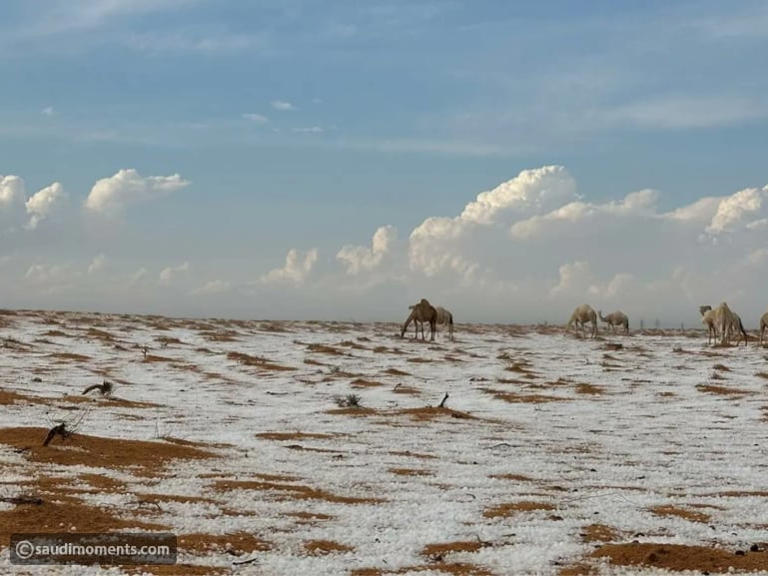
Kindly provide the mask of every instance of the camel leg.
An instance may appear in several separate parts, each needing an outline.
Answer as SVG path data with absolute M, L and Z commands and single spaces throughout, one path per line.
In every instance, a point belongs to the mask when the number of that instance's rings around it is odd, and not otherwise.
M 436 323 L 435 321 L 431 321 L 430 323 L 431 333 L 430 341 L 434 341 L 435 337 L 436 327 Z

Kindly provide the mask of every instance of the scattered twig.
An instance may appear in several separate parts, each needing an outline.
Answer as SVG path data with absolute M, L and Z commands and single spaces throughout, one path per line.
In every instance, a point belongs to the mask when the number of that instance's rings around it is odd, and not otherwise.
M 235 565 L 243 565 L 253 563 L 257 561 L 259 557 L 254 557 L 249 559 L 240 561 L 233 561 L 232 564 Z
M 0 497 L 0 502 L 2 502 L 17 505 L 43 505 L 43 500 L 37 497 L 21 496 L 15 497 Z
M 445 395 L 442 400 L 438 406 L 439 408 L 443 408 L 445 405 L 445 403 L 449 397 L 449 393 L 445 393 Z
M 71 434 L 67 428 L 65 423 L 60 423 L 50 429 L 43 443 L 43 446 L 48 446 L 49 444 L 56 435 L 60 435 L 64 440 Z
M 87 387 L 82 393 L 82 395 L 86 395 L 93 390 L 98 389 L 102 396 L 108 396 L 112 393 L 113 389 L 113 384 L 105 379 L 102 384 L 95 384 Z

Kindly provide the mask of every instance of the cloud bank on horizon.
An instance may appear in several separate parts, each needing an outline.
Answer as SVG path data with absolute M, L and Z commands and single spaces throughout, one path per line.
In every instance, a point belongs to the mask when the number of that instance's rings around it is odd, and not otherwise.
M 204 259 L 187 253 L 155 271 L 141 263 L 104 253 L 97 245 L 86 261 L 62 261 L 43 255 L 29 261 L 12 252 L 0 261 L 5 280 L 0 298 L 17 306 L 95 309 L 280 318 L 399 319 L 408 304 L 423 296 L 453 309 L 458 319 L 507 322 L 562 322 L 573 307 L 585 301 L 602 310 L 624 309 L 635 321 L 659 319 L 669 325 L 697 321 L 697 305 L 726 300 L 748 320 L 758 317 L 768 303 L 761 288 L 768 279 L 768 185 L 727 192 L 666 210 L 660 208 L 661 192 L 649 189 L 629 191 L 622 196 L 600 202 L 591 201 L 563 165 L 524 170 L 515 177 L 475 196 L 456 216 L 428 216 L 412 230 L 402 233 L 386 223 L 373 232 L 369 245 L 345 244 L 334 253 L 322 253 L 316 246 L 286 247 L 284 265 L 270 270 L 238 270 L 212 277 Z M 105 215 L 130 226 L 131 209 L 151 210 L 152 203 L 193 185 L 178 174 L 144 176 L 130 168 L 96 181 L 88 195 L 78 203 L 57 181 L 30 195 L 19 175 L 0 176 L 0 232 L 7 247 L 29 242 L 49 228 L 65 236 Z

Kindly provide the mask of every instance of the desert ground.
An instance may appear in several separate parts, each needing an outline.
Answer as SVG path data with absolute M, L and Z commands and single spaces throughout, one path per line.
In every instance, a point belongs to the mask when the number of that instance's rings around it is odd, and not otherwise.
M 649 331 L 623 336 L 603 330 L 595 341 L 548 326 L 457 325 L 455 343 L 441 332 L 433 343 L 400 338 L 398 324 L 233 321 L 33 311 L 0 312 L 0 547 L 6 548 L 11 532 L 173 531 L 179 538 L 177 566 L 11 566 L 7 549 L 0 555 L 0 574 L 309 575 L 382 576 L 396 574 L 479 576 L 518 574 L 673 574 L 685 570 L 713 573 L 768 571 L 768 354 L 751 342 L 749 347 L 708 347 L 704 331 Z M 72 433 L 42 446 L 49 429 L 61 422 Z M 105 381 L 114 385 L 110 395 L 82 390 Z

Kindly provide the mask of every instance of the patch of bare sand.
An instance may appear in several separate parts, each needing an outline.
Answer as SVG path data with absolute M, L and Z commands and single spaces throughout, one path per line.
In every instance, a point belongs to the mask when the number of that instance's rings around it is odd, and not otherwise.
M 580 383 L 576 385 L 576 391 L 578 394 L 591 395 L 599 395 L 603 393 L 604 389 L 603 387 L 587 383 Z
M 439 457 L 430 454 L 426 454 L 416 453 L 409 451 L 389 451 L 388 454 L 402 456 L 411 457 L 419 459 L 435 459 Z
M 226 357 L 231 360 L 236 361 L 244 365 L 256 367 L 262 370 L 273 371 L 290 371 L 295 370 L 295 368 L 278 364 L 260 357 L 238 352 L 229 352 Z
M 232 574 L 231 568 L 205 566 L 203 565 L 194 565 L 186 563 L 178 563 L 170 565 L 121 566 L 121 569 L 126 573 L 132 576 L 145 576 L 147 573 L 155 576 L 222 576 Z
M 231 534 L 217 535 L 198 533 L 182 534 L 178 535 L 178 549 L 194 554 L 207 554 L 211 552 L 223 552 L 236 555 L 250 554 L 254 552 L 271 550 L 272 544 L 250 533 L 244 532 L 236 532 Z
M 309 352 L 328 355 L 337 356 L 347 356 L 348 354 L 338 349 L 331 346 L 326 345 L 317 343 L 307 345 L 307 349 Z
M 487 508 L 483 511 L 483 516 L 487 518 L 509 517 L 521 512 L 527 512 L 539 510 L 554 510 L 555 506 L 547 502 L 527 501 L 518 501 L 520 502 L 506 503 Z
M 40 476 L 24 486 L 26 494 L 31 497 L 41 498 L 41 504 L 20 504 L 9 510 L 0 510 L 0 542 L 8 542 L 11 533 L 62 532 L 74 532 L 93 533 L 132 529 L 147 530 L 169 530 L 168 526 L 149 522 L 137 517 L 126 517 L 125 510 L 104 506 L 97 506 L 86 503 L 77 496 L 84 491 L 70 487 L 67 479 Z
M 432 476 L 435 474 L 432 471 L 423 469 L 403 468 L 389 468 L 389 472 L 396 475 L 403 476 Z
M 0 443 L 11 446 L 22 452 L 27 460 L 64 466 L 81 466 L 117 469 L 131 469 L 141 475 L 152 475 L 171 462 L 181 460 L 196 460 L 214 458 L 215 454 L 205 449 L 208 445 L 198 444 L 193 446 L 167 442 L 142 441 L 91 436 L 75 433 L 63 439 L 57 435 L 48 446 L 41 446 L 48 433 L 47 429 L 30 427 L 0 428 Z
M 383 568 L 369 568 L 355 569 L 349 572 L 349 576 L 383 576 L 399 574 L 408 574 L 416 572 L 435 572 L 452 576 L 494 576 L 494 573 L 484 567 L 468 563 L 456 563 L 435 562 L 427 564 L 410 566 L 403 567 L 395 570 Z
M 314 439 L 329 439 L 334 437 L 333 435 L 321 433 L 308 433 L 297 431 L 293 432 L 267 432 L 257 433 L 255 436 L 260 438 L 279 441 Z
M 324 490 L 304 485 L 260 480 L 219 480 L 213 483 L 213 488 L 219 492 L 227 492 L 235 490 L 247 490 L 275 492 L 280 495 L 279 500 L 318 500 L 335 503 L 348 504 L 373 504 L 383 502 L 379 499 L 344 496 L 331 493 Z
M 350 383 L 351 388 L 360 389 L 376 387 L 380 387 L 384 385 L 383 383 L 376 381 L 368 380 L 361 378 L 357 378 Z
M 448 554 L 458 552 L 475 552 L 490 544 L 477 540 L 471 541 L 458 541 L 428 544 L 421 550 L 421 555 L 432 558 L 437 557 L 443 557 Z
M 402 384 L 398 384 L 393 388 L 392 392 L 397 394 L 416 395 L 420 395 L 420 390 L 414 387 Z
M 606 559 L 615 565 L 652 567 L 675 571 L 695 571 L 709 573 L 740 571 L 747 572 L 768 570 L 768 550 L 753 552 L 747 550 L 733 551 L 711 547 L 668 544 L 642 543 L 605 544 L 593 552 L 590 557 L 598 559 Z
M 536 480 L 527 476 L 519 474 L 514 474 L 509 473 L 505 474 L 493 474 L 489 476 L 490 478 L 497 479 L 514 481 L 523 482 L 536 482 Z
M 568 399 L 550 395 L 530 394 L 522 394 L 514 392 L 487 388 L 482 388 L 479 390 L 492 395 L 497 399 L 510 403 L 541 403 L 563 401 L 569 400 Z
M 587 543 L 602 542 L 612 542 L 618 540 L 623 536 L 623 532 L 613 527 L 601 524 L 592 524 L 582 528 L 580 534 L 582 541 Z
M 711 384 L 701 384 L 696 386 L 697 390 L 708 393 L 727 396 L 744 396 L 753 394 L 751 391 L 742 389 L 732 388 Z
M 654 515 L 665 517 L 679 517 L 694 522 L 708 523 L 711 517 L 707 514 L 686 509 L 671 505 L 659 505 L 649 509 Z
M 354 551 L 354 547 L 343 544 L 334 541 L 322 539 L 324 540 L 311 540 L 303 542 L 303 548 L 311 555 L 326 555 L 334 553 L 345 553 Z

